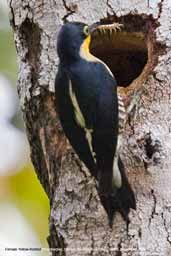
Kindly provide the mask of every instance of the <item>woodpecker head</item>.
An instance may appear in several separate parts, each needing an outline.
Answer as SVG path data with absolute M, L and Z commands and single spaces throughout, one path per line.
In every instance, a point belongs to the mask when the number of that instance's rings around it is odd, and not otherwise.
M 118 23 L 107 24 L 105 25 L 100 22 L 93 23 L 92 25 L 88 25 L 84 23 L 80 22 L 69 22 L 65 24 L 64 24 L 60 30 L 58 35 L 57 46 L 57 52 L 61 62 L 64 64 L 70 64 L 79 59 L 82 58 L 82 59 L 91 60 L 93 59 L 93 56 L 90 54 L 89 49 L 91 41 L 91 37 L 93 36 L 94 32 L 104 33 L 108 33 L 111 35 L 114 31 L 114 34 L 117 30 L 121 31 L 120 30 L 123 25 Z
M 70 63 L 80 58 L 81 54 L 81 51 L 89 52 L 89 47 L 91 40 L 91 35 L 98 25 L 98 23 L 94 23 L 93 25 L 89 26 L 87 24 L 79 22 L 69 22 L 62 26 L 58 35 L 57 48 L 58 55 L 61 61 L 65 62 Z

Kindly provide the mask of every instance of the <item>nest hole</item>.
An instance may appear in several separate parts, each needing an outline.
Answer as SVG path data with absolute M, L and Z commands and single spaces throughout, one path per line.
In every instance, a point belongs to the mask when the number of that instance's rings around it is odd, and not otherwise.
M 114 32 L 110 35 L 109 31 L 103 32 L 96 32 L 92 39 L 91 47 L 91 51 L 93 55 L 94 55 L 103 61 L 108 65 L 115 77 L 117 82 L 118 86 L 123 87 L 127 87 L 136 79 L 141 76 L 144 80 L 149 73 L 152 67 L 151 52 L 152 47 L 151 26 L 151 20 L 149 23 L 149 18 L 144 19 L 138 16 L 128 16 L 123 17 L 119 20 L 115 18 L 106 19 L 102 22 L 108 24 L 114 22 L 118 22 L 123 24 L 124 26 L 121 31 Z

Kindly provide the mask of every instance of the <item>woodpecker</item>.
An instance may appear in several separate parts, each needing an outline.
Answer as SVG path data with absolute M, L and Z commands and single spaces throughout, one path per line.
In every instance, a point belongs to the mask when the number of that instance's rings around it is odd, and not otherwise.
M 81 22 L 68 22 L 62 26 L 59 32 L 57 42 L 57 53 L 60 61 L 55 81 L 55 91 L 56 107 L 64 132 L 70 143 L 82 162 L 83 162 L 97 181 L 97 188 L 100 200 L 108 216 L 109 224 L 112 228 L 113 219 L 115 212 L 119 212 L 128 225 L 129 219 L 128 215 L 131 208 L 136 210 L 136 203 L 134 193 L 130 185 L 126 176 L 123 163 L 120 157 L 121 137 L 121 131 L 123 130 L 124 108 L 122 100 L 117 94 L 117 84 L 114 76 L 108 66 L 101 60 L 94 56 L 90 52 L 90 46 L 92 35 L 95 30 L 99 29 L 100 23 L 95 23 L 89 26 Z M 103 25 L 103 32 L 106 27 Z

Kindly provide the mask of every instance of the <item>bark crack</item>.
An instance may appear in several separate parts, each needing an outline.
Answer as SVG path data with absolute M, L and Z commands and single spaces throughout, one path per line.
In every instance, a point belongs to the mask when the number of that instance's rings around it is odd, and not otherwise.
M 55 224 L 53 223 L 54 222 L 50 223 L 50 235 L 47 239 L 48 245 L 49 243 L 49 248 L 51 249 L 52 255 L 53 256 L 64 256 L 66 255 L 64 239 L 62 236 L 58 235 L 57 231 L 56 230 Z
M 170 236 L 166 222 L 166 218 L 165 220 L 163 212 L 161 214 L 161 218 L 162 218 L 165 231 L 166 231 L 167 237 L 166 236 L 167 241 L 171 247 L 171 241 Z
M 106 3 L 109 8 L 112 12 L 114 15 L 114 11 L 112 7 L 112 6 L 109 1 L 111 0 L 107 0 L 107 2 Z
M 93 256 L 95 245 L 94 237 L 95 236 L 91 235 L 91 247 L 90 256 Z
M 151 213 L 151 216 L 149 218 L 149 222 L 148 227 L 150 227 L 152 220 L 157 213 L 156 214 L 156 209 L 157 201 L 156 196 L 153 189 L 152 188 L 151 193 L 153 200 L 153 205 Z
M 62 19 L 64 22 L 65 24 L 67 21 L 69 20 L 67 20 L 69 16 L 74 15 L 72 14 L 76 13 L 78 6 L 77 8 L 77 4 L 72 4 L 74 3 L 67 5 L 66 0 L 62 0 L 63 4 L 63 5 L 65 8 L 67 12 L 63 17 Z
M 142 231 L 141 226 L 138 231 L 138 236 L 141 240 L 142 236 Z
M 116 252 L 116 256 L 122 256 L 122 250 L 121 252 L 122 244 L 122 240 L 120 240 L 118 244 L 117 251 Z
M 161 0 L 158 4 L 159 11 L 158 15 L 157 20 L 160 19 L 163 8 L 163 6 L 164 0 Z

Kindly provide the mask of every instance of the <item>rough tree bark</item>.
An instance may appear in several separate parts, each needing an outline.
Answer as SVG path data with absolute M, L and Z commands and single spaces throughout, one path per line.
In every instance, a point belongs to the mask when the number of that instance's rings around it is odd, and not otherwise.
M 10 0 L 9 4 L 11 24 L 13 28 L 19 63 L 18 89 L 31 151 L 31 156 L 37 175 L 49 198 L 51 208 L 49 222 L 49 235 L 48 240 L 50 247 L 56 248 L 60 251 L 54 251 L 53 255 L 162 255 L 171 255 L 171 126 L 171 50 L 171 17 L 170 12 L 171 4 L 170 0 L 143 0 L 139 1 L 133 0 L 122 1 L 108 0 L 51 0 L 47 1 L 39 0 Z M 114 221 L 113 230 L 109 229 L 105 212 L 99 201 L 95 187 L 95 183 L 84 166 L 78 159 L 67 142 L 61 129 L 54 106 L 54 80 L 58 62 L 55 49 L 56 45 L 56 35 L 65 18 L 69 20 L 85 21 L 89 23 L 97 21 L 118 21 L 124 23 L 123 40 L 121 35 L 118 45 L 114 45 L 116 54 L 120 60 L 120 69 L 125 68 L 121 73 L 125 78 L 123 89 L 131 102 L 136 98 L 135 106 L 129 116 L 125 133 L 122 157 L 127 167 L 129 180 L 136 194 L 137 210 L 130 213 L 131 221 L 127 235 L 125 224 L 118 213 Z M 147 63 L 140 74 L 134 74 L 134 67 L 132 71 L 125 55 L 129 51 L 134 53 L 136 47 L 141 48 L 142 52 L 146 53 Z M 98 42 L 94 42 L 94 52 L 107 59 L 107 47 L 107 43 L 100 46 L 98 51 Z M 143 42 L 137 43 L 133 43 L 138 33 Z M 110 54 L 109 62 L 114 63 L 116 57 Z M 133 72 L 131 87 L 127 76 Z M 141 54 L 136 53 L 136 58 L 141 58 Z M 122 53 L 117 55 L 119 46 Z M 130 93 L 129 88 L 136 88 Z M 124 47 L 128 47 L 124 55 Z M 111 63 L 114 72 L 115 68 Z

